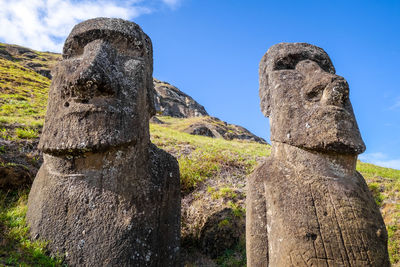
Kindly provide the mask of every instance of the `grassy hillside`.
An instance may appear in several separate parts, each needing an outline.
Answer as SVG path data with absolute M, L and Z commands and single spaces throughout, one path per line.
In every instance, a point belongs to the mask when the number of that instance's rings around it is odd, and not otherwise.
M 37 137 L 39 128 L 43 125 L 44 116 L 46 111 L 47 99 L 48 90 L 51 82 L 49 78 L 38 73 L 48 74 L 51 67 L 61 56 L 57 54 L 40 52 L 28 49 L 20 46 L 4 44 L 0 43 L 0 136 L 4 139 L 15 139 L 29 137 Z
M 245 262 L 243 227 L 245 210 L 244 206 L 246 177 L 255 167 L 261 161 L 270 155 L 270 146 L 254 142 L 229 140 L 192 135 L 181 131 L 189 125 L 207 118 L 197 118 L 179 119 L 167 117 L 158 117 L 165 124 L 150 124 L 152 142 L 175 156 L 179 160 L 182 188 L 182 233 L 186 266 L 204 265 L 231 266 L 243 266 Z M 26 175 L 34 177 L 41 160 L 39 154 L 33 153 L 42 127 L 50 80 L 43 76 L 27 65 L 28 59 L 5 58 L 0 45 L 0 176 L 14 168 L 31 169 Z M 48 257 L 45 242 L 29 242 L 25 222 L 26 203 L 29 188 L 23 188 L 18 190 L 0 190 L 0 265 L 23 266 L 52 266 L 61 265 L 60 259 Z M 382 212 L 389 234 L 389 249 L 393 266 L 400 266 L 400 171 L 381 167 L 366 163 L 358 162 L 357 168 L 364 176 Z M 218 232 L 213 229 L 203 230 L 211 223 L 216 225 Z M 28 53 L 38 53 L 38 56 L 46 57 L 46 53 L 33 52 Z M 17 154 L 25 159 L 16 160 Z M 210 240 L 210 233 L 217 237 Z M 219 237 L 218 233 L 230 233 Z
M 10 124 L 15 123 L 23 125 L 32 126 L 42 125 L 46 107 L 48 90 L 50 83 L 49 79 L 39 74 L 16 63 L 6 60 L 0 58 L 0 122 Z
M 0 43 L 0 57 L 10 61 L 12 61 L 26 68 L 31 69 L 40 74 L 50 79 L 50 70 L 54 63 L 60 59 L 62 55 L 55 53 L 45 52 L 41 52 L 20 46 Z

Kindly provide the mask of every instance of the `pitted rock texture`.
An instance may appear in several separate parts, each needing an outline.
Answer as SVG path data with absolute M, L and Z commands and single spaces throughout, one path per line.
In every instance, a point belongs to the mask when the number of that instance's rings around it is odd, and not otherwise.
M 49 99 L 43 132 L 39 145 L 39 149 L 46 153 L 62 153 L 69 152 L 78 153 L 83 151 L 104 150 L 112 146 L 140 143 L 141 139 L 148 140 L 149 136 L 148 124 L 149 116 L 154 114 L 152 74 L 152 46 L 150 38 L 142 31 L 138 25 L 122 20 L 105 20 L 97 19 L 76 25 L 66 40 L 63 50 L 63 60 L 55 66 L 53 79 L 49 94 Z
M 349 154 L 359 154 L 365 151 L 365 146 L 361 138 L 349 98 L 349 88 L 345 79 L 335 74 L 335 70 L 328 55 L 320 48 L 304 43 L 281 43 L 270 48 L 260 62 L 260 87 L 261 109 L 264 114 L 270 117 L 271 129 L 271 141 L 281 142 L 291 145 L 308 149 Z
M 166 82 L 162 82 L 154 78 L 155 98 L 155 107 L 159 115 L 175 117 L 184 118 L 190 117 L 207 116 L 208 114 L 203 106 L 198 103 L 191 97 L 184 93 L 174 86 Z
M 387 248 L 387 232 L 380 212 L 363 178 L 355 169 L 358 154 L 365 150 L 351 106 L 347 82 L 342 77 L 335 75 L 335 70 L 327 54 L 320 48 L 304 43 L 281 43 L 270 48 L 261 61 L 260 66 L 260 86 L 261 108 L 264 114 L 270 117 L 272 148 L 271 156 L 254 171 L 248 179 L 246 219 L 246 245 L 248 266 L 390 266 Z
M 85 21 L 75 26 L 65 42 L 63 60 L 57 64 L 49 94 L 49 100 L 45 123 L 39 145 L 44 154 L 44 161 L 33 183 L 28 202 L 27 220 L 32 238 L 49 241 L 49 248 L 52 253 L 65 256 L 66 262 L 72 266 L 178 266 L 180 245 L 180 185 L 178 163 L 172 156 L 151 144 L 149 138 L 149 119 L 154 113 L 152 71 L 152 47 L 150 38 L 134 23 L 119 19 L 98 18 Z

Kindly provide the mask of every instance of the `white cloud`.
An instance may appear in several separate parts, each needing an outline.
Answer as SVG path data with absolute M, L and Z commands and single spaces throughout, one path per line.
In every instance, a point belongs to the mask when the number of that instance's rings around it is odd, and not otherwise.
M 400 170 L 400 159 L 389 159 L 388 155 L 385 154 L 380 152 L 376 152 L 378 153 L 371 153 L 360 155 L 359 158 L 361 161 L 371 163 L 376 165 Z
M 180 0 L 162 0 L 163 3 L 164 1 L 164 3 L 172 8 L 173 8 L 177 7 L 180 2 Z
M 392 110 L 400 108 L 400 98 L 398 98 L 395 103 L 391 106 L 388 108 Z
M 102 0 L 84 0 L 80 1 L 70 0 L 0 0 L 0 40 L 7 43 L 16 44 L 42 51 L 46 51 L 61 52 L 64 40 L 74 25 L 81 21 L 91 18 L 98 17 L 116 17 L 131 20 L 143 14 L 148 14 L 154 11 L 153 7 L 157 7 L 157 3 L 175 7 L 179 0 L 150 0 L 146 1 L 140 0 L 121 1 L 115 0 L 108 1 Z

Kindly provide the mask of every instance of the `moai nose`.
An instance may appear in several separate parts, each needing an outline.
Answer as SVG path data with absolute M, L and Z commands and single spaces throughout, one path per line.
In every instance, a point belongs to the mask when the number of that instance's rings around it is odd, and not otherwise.
M 347 82 L 344 78 L 337 75 L 332 75 L 331 81 L 327 84 L 324 90 L 321 100 L 322 103 L 328 105 L 332 105 L 336 106 L 341 107 L 345 104 L 346 100 L 349 98 L 349 87 Z
M 96 96 L 106 96 L 113 95 L 114 93 L 112 82 L 110 78 L 110 73 L 112 73 L 112 66 L 114 66 L 110 60 L 110 58 L 115 58 L 111 54 L 114 52 L 110 45 L 102 40 L 96 40 L 88 44 L 87 43 L 78 67 L 73 76 L 76 78 L 71 88 L 73 96 L 80 100 L 87 101 Z
M 296 65 L 296 69 L 304 75 L 307 80 L 307 87 L 305 91 L 308 98 L 314 98 L 318 100 L 323 104 L 328 105 L 333 105 L 337 106 L 342 107 L 349 96 L 349 87 L 346 81 L 343 77 L 324 71 L 316 62 L 309 60 L 305 60 L 300 62 Z

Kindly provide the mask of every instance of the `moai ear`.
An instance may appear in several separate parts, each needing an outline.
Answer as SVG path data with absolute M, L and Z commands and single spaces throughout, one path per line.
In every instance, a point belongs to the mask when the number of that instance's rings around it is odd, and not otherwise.
M 149 116 L 149 118 L 153 117 L 156 113 L 155 104 L 155 91 L 154 86 L 153 79 L 154 78 L 150 77 L 147 88 L 147 101 Z
M 261 110 L 264 115 L 264 116 L 269 117 L 271 113 L 271 98 L 270 91 L 268 85 L 268 75 L 266 71 L 266 54 L 262 59 L 260 63 L 259 70 L 259 86 L 260 106 Z

